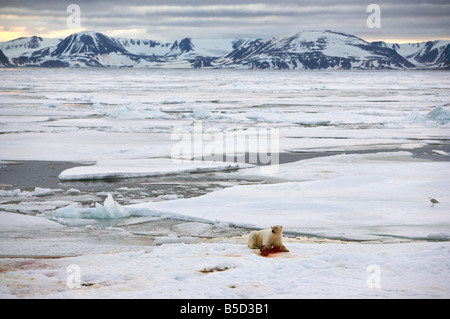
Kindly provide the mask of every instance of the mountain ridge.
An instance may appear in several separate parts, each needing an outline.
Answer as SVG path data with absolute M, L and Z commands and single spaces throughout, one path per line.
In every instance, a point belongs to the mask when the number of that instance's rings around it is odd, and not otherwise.
M 323 31 L 304 31 L 289 35 L 281 35 L 268 39 L 230 39 L 194 40 L 188 37 L 171 42 L 113 37 L 94 31 L 85 31 L 72 34 L 63 39 L 47 39 L 36 36 L 21 38 L 0 43 L 0 67 L 136 67 L 159 68 L 219 68 L 256 69 L 296 69 L 305 70 L 328 69 L 359 69 L 366 70 L 423 68 L 428 69 L 450 69 L 450 41 L 438 40 L 412 44 L 403 44 L 387 43 L 382 41 L 368 42 L 354 35 L 348 33 L 327 30 Z
M 246 43 L 221 59 L 224 64 L 236 64 L 252 68 L 275 69 L 327 69 L 331 68 L 358 69 L 387 69 L 410 68 L 415 66 L 393 50 L 385 47 L 375 46 L 353 35 L 326 30 L 324 31 L 306 31 L 291 35 L 274 37 L 268 40 L 258 40 Z

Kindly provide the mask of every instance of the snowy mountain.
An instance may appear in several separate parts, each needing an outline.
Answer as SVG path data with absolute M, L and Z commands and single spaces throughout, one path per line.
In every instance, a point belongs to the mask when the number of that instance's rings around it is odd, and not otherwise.
M 0 67 L 6 67 L 13 66 L 10 61 L 8 57 L 4 54 L 2 50 L 0 50 Z
M 212 58 L 219 55 L 205 49 L 204 44 L 197 50 L 191 39 L 186 38 L 172 42 L 164 43 L 158 41 L 109 37 L 101 33 L 89 31 L 72 34 L 64 39 L 51 42 L 46 47 L 29 45 L 39 37 L 25 38 L 0 43 L 0 50 L 4 50 L 5 57 L 2 61 L 2 66 L 31 66 L 54 67 L 187 67 L 206 66 Z M 215 50 L 221 54 L 228 52 L 232 49 L 231 40 L 218 41 L 223 50 Z M 10 64 L 5 63 L 9 57 Z
M 307 31 L 287 36 L 279 36 L 268 40 L 252 39 L 196 40 L 189 38 L 164 43 L 159 41 L 110 37 L 101 33 L 90 31 L 75 33 L 63 39 L 45 39 L 37 36 L 22 38 L 0 43 L 0 66 L 81 67 L 122 67 L 215 68 L 274 69 L 395 69 L 416 68 L 448 68 L 450 64 L 450 41 L 433 41 L 416 44 L 389 44 L 382 42 L 369 43 L 351 34 L 330 31 Z
M 386 43 L 381 41 L 377 42 L 373 42 L 373 44 L 383 47 L 390 48 L 394 50 L 416 66 L 422 68 L 431 68 L 435 67 L 440 68 L 450 68 L 450 41 L 446 40 L 438 40 L 436 41 L 431 41 L 419 43 L 394 44 L 390 43 Z
M 158 41 L 148 40 L 135 39 L 121 38 L 116 38 L 116 41 L 122 45 L 129 53 L 136 55 L 141 55 L 146 56 L 157 55 L 159 56 L 167 54 L 173 44 L 169 42 L 165 43 L 162 43 Z
M 86 67 L 121 66 L 132 61 L 133 54 L 129 53 L 121 43 L 115 39 L 96 32 L 79 32 L 71 35 L 60 41 L 55 46 L 47 47 L 34 51 L 30 54 L 21 56 L 17 58 L 13 58 L 13 63 L 20 66 L 36 66 L 59 67 Z
M 43 48 L 55 46 L 62 40 L 58 39 L 46 39 L 41 37 L 35 36 L 30 37 L 23 37 L 13 40 L 0 43 L 0 48 L 10 59 L 19 57 L 25 55 L 25 56 Z
M 414 67 L 414 65 L 398 54 L 395 50 L 371 44 L 353 35 L 329 31 L 308 31 L 289 36 L 281 36 L 266 40 L 247 41 L 225 56 L 217 60 L 218 65 L 239 67 L 255 69 L 336 69 L 340 68 L 347 69 L 401 69 Z

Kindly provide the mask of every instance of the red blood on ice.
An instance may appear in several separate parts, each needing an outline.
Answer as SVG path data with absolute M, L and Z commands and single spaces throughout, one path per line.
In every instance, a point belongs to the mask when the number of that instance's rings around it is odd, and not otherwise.
M 266 248 L 264 247 L 260 249 L 260 251 L 261 255 L 266 257 L 267 256 L 272 253 L 277 253 L 282 251 L 280 247 L 278 246 L 273 246 L 270 248 Z

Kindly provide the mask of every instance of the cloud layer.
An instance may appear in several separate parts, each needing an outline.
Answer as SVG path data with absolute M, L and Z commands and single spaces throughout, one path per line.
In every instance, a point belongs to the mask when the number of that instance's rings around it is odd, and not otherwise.
M 194 38 L 219 38 L 234 37 L 269 38 L 276 35 L 294 33 L 305 30 L 321 30 L 328 29 L 352 33 L 368 40 L 387 40 L 416 41 L 436 39 L 450 39 L 450 4 L 448 0 L 438 0 L 425 2 L 416 0 L 380 1 L 376 2 L 380 9 L 381 28 L 368 28 L 366 21 L 371 12 L 367 12 L 367 6 L 374 2 L 357 0 L 344 1 L 328 0 L 303 1 L 293 0 L 250 0 L 245 1 L 231 0 L 161 0 L 145 1 L 129 0 L 125 2 L 116 0 L 86 1 L 64 1 L 50 0 L 42 1 L 20 0 L 3 0 L 0 4 L 0 29 L 3 41 L 6 37 L 20 34 L 59 37 L 81 30 L 94 30 L 114 36 L 135 37 L 159 40 L 172 40 L 188 36 Z M 67 26 L 67 18 L 71 13 L 67 11 L 67 6 L 73 2 L 80 7 L 81 26 L 76 31 Z

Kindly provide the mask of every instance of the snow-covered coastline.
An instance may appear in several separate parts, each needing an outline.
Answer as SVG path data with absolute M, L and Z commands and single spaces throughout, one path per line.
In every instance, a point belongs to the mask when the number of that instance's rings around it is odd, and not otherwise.
M 3 70 L 0 97 L 0 151 L 1 169 L 29 160 L 81 162 L 53 174 L 61 179 L 52 185 L 29 186 L 0 181 L 0 298 L 448 298 L 450 294 L 450 226 L 448 197 L 450 165 L 448 143 L 450 117 L 447 73 L 330 73 L 246 72 L 173 71 L 95 70 L 30 70 L 31 77 L 22 70 Z M 249 141 L 256 134 L 277 131 L 279 152 L 286 154 L 313 154 L 307 159 L 295 159 L 267 166 L 233 160 L 253 149 L 245 144 L 233 149 L 233 158 L 221 147 L 241 134 Z M 246 246 L 246 235 L 250 230 L 268 227 L 274 224 L 282 224 L 289 252 L 266 258 Z M 183 147 L 192 141 L 173 138 L 196 133 L 199 122 L 205 137 L 199 155 L 230 159 L 227 163 L 172 157 L 174 147 Z M 64 79 L 88 74 L 69 93 Z M 135 86 L 125 90 L 118 73 Z M 436 198 L 441 202 L 432 207 L 427 197 Z

